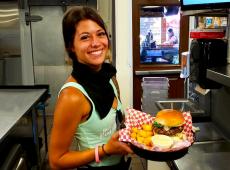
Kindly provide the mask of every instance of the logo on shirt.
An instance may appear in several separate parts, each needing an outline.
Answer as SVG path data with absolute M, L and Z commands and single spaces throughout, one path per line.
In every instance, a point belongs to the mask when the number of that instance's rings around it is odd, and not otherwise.
M 101 139 L 105 137 L 111 136 L 113 132 L 114 133 L 116 129 L 116 124 L 112 124 L 112 126 L 108 128 L 104 128 L 101 133 L 100 136 Z

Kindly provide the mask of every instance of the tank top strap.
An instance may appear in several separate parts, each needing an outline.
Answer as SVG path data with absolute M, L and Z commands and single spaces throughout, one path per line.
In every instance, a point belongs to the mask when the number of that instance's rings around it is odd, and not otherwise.
M 79 89 L 89 100 L 92 104 L 93 106 L 93 110 L 94 108 L 95 107 L 93 102 L 89 96 L 88 95 L 83 86 L 76 82 L 68 82 L 64 84 L 61 88 L 58 94 L 58 96 L 59 96 L 62 90 L 68 87 L 73 87 Z M 118 103 L 119 108 L 118 106 L 118 108 L 121 109 L 121 102 L 118 96 L 118 92 L 117 89 L 114 84 L 112 80 L 113 79 L 110 79 L 110 83 L 112 86 L 115 93 L 115 95 L 119 102 Z
M 73 82 L 68 82 L 64 84 L 61 88 L 58 94 L 58 96 L 59 96 L 62 90 L 68 87 L 73 87 L 80 90 L 90 101 L 93 105 L 94 106 L 93 102 L 90 97 L 89 97 L 87 93 L 83 87 L 83 85 L 82 87 L 79 83 Z
M 112 79 L 110 79 L 110 83 L 112 86 L 116 97 L 118 101 L 118 105 L 116 110 L 122 110 L 123 109 L 122 106 L 119 95 L 118 94 L 118 90 L 115 85 Z
M 118 92 L 116 87 L 112 79 L 110 79 L 110 83 L 112 86 L 115 93 L 115 95 L 118 99 Z

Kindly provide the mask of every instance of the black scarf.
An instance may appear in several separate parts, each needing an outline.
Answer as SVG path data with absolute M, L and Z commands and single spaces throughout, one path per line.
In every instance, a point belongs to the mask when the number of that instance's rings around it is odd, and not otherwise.
M 114 99 L 115 95 L 112 87 L 109 81 L 116 73 L 116 70 L 111 64 L 107 63 L 103 63 L 100 71 L 96 72 L 86 65 L 80 63 L 76 61 L 73 61 L 73 70 L 71 75 L 76 79 L 78 83 L 82 85 L 94 103 L 97 111 L 98 111 L 99 115 L 99 116 L 102 120 L 109 112 L 112 106 Z

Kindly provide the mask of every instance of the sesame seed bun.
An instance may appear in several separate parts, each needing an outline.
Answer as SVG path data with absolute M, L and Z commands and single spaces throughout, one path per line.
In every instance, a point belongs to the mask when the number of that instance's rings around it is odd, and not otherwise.
M 156 117 L 154 121 L 164 126 L 173 127 L 177 127 L 182 126 L 185 122 L 182 112 L 178 111 L 179 110 L 169 109 L 164 109 L 160 111 L 156 114 Z

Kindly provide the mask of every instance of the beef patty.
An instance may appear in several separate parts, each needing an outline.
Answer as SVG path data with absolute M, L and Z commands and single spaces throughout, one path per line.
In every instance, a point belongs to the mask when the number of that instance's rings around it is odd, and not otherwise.
M 172 136 L 183 131 L 183 126 L 178 126 L 180 127 L 172 127 L 168 130 L 167 131 L 162 127 L 158 128 L 160 127 L 154 127 L 153 129 L 155 133 L 169 136 Z

